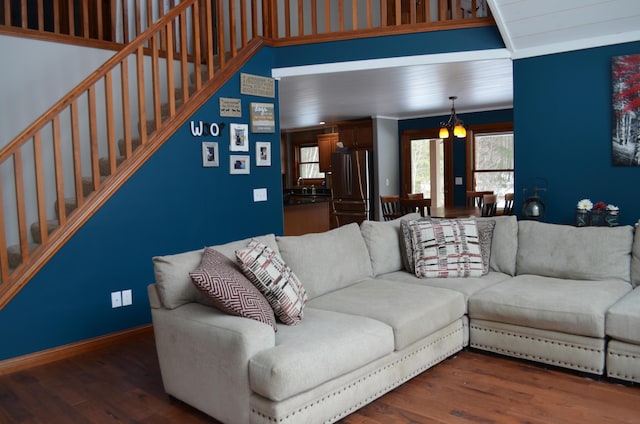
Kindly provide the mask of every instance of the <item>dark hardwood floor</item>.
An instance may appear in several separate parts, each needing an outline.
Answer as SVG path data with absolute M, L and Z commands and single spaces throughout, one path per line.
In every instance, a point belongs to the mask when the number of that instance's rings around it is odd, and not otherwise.
M 596 379 L 520 361 L 471 351 L 464 351 L 420 375 L 341 421 L 342 424 L 455 423 L 640 423 L 640 387 L 619 384 L 603 379 Z M 153 337 L 150 333 L 143 337 L 93 352 L 0 377 L 0 423 L 216 423 L 216 421 L 185 404 L 169 397 L 163 391 Z

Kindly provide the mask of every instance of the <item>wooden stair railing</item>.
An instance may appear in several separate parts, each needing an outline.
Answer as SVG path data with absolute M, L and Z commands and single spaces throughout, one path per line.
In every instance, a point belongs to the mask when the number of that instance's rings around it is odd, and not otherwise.
M 4 306 L 47 260 L 125 180 L 122 171 L 133 174 L 132 160 L 168 137 L 165 127 L 189 100 L 201 90 L 221 69 L 226 60 L 214 58 L 216 39 L 213 32 L 213 14 L 210 1 L 188 0 L 182 2 L 111 58 L 0 151 L 0 174 L 2 178 L 0 214 L 0 307 Z M 196 43 L 188 43 L 187 39 L 200 40 Z
M 491 17 L 474 17 L 461 21 L 456 11 L 461 0 L 430 0 L 441 9 L 436 18 L 425 11 L 407 10 L 401 0 L 367 0 L 364 11 L 358 9 L 359 1 L 333 3 L 329 0 L 312 0 L 313 9 L 307 9 L 308 0 L 248 0 L 240 2 L 239 12 L 235 0 L 186 0 L 179 3 L 106 62 L 21 133 L 0 151 L 0 310 L 45 263 L 192 114 L 265 43 L 276 46 L 350 37 L 356 38 L 390 34 L 390 30 L 407 32 L 462 27 L 493 25 Z M 305 28 L 306 16 L 311 16 L 312 28 Z M 338 16 L 338 25 L 329 19 L 322 16 Z M 474 11 L 479 0 L 471 0 Z M 388 14 L 389 7 L 395 11 L 391 18 Z
M 94 41 L 123 44 L 128 44 L 160 18 L 169 10 L 176 6 L 179 0 L 170 0 L 166 3 L 162 0 L 137 0 L 133 3 L 129 0 L 93 0 L 89 1 L 67 0 L 39 0 L 35 2 L 24 0 L 4 0 L 0 5 L 0 28 L 10 33 L 23 34 L 38 33 L 55 37 L 65 36 Z M 129 25 L 122 25 L 125 21 Z

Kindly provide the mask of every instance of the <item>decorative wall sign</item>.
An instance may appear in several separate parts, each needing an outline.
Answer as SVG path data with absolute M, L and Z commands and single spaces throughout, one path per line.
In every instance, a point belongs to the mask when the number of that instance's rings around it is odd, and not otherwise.
M 219 165 L 218 142 L 202 142 L 202 161 L 203 167 L 218 167 Z
M 219 137 L 220 131 L 224 128 L 225 124 L 223 123 L 218 124 L 216 123 L 206 123 L 202 121 L 190 121 L 190 129 L 192 136 L 196 137 L 207 136 Z
M 256 142 L 256 166 L 271 166 L 271 142 Z
M 243 151 L 248 152 L 249 150 L 248 124 L 230 124 L 230 151 Z
M 274 103 L 258 103 L 252 102 L 250 105 L 250 113 L 251 131 L 254 133 L 275 133 L 275 124 Z
M 612 161 L 614 166 L 640 166 L 640 55 L 626 55 L 613 58 L 612 63 L 612 102 L 613 112 L 612 135 Z
M 250 174 L 250 156 L 246 155 L 230 155 L 230 174 Z
M 241 99 L 229 98 L 225 98 L 221 97 L 219 100 L 220 116 L 229 117 L 242 117 L 241 106 Z
M 249 74 L 241 73 L 241 83 L 240 90 L 241 94 L 253 95 L 258 96 L 274 98 L 275 96 L 275 80 L 272 78 L 253 75 Z

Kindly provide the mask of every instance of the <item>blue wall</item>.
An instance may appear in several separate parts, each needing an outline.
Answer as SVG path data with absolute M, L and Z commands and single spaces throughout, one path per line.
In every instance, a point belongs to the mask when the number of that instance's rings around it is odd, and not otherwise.
M 630 43 L 518 60 L 514 61 L 514 114 L 516 195 L 521 197 L 523 188 L 530 186 L 534 178 L 541 178 L 547 181 L 547 222 L 572 223 L 577 202 L 584 197 L 620 206 L 622 223 L 631 224 L 640 218 L 640 200 L 634 188 L 640 176 L 640 167 L 613 167 L 611 151 L 612 128 L 611 83 L 611 60 L 615 55 L 640 54 L 640 42 Z
M 151 256 L 177 253 L 259 234 L 283 233 L 279 128 L 272 134 L 250 134 L 251 175 L 229 175 L 229 125 L 225 127 L 220 137 L 192 137 L 188 121 L 159 150 L 68 242 L 0 313 L 0 360 L 17 356 L 149 323 L 151 315 L 145 287 L 154 280 Z M 275 103 L 277 117 L 277 99 L 239 95 L 240 75 L 236 75 L 193 116 L 195 121 L 249 123 L 249 103 L 253 101 Z M 242 72 L 270 77 L 273 62 L 273 49 L 264 48 L 243 68 Z M 202 168 L 201 141 L 218 141 L 221 165 L 217 168 Z M 219 97 L 242 98 L 242 118 L 219 118 Z M 255 141 L 270 141 L 272 146 L 272 167 L 255 167 Z M 133 306 L 111 309 L 110 292 L 133 288 Z M 268 188 L 269 201 L 253 203 L 253 188 Z
M 459 206 L 465 206 L 466 202 L 466 147 L 464 141 L 456 139 L 453 140 L 454 161 L 454 176 L 459 176 L 463 178 L 463 184 L 454 186 L 454 205 Z M 513 122 L 513 109 L 506 109 L 497 111 L 481 112 L 464 114 L 458 114 L 458 117 L 468 126 L 506 122 Z M 400 121 L 398 126 L 400 139 L 402 131 L 424 129 L 439 128 L 441 122 L 445 122 L 449 119 L 449 115 L 436 117 L 420 118 Z

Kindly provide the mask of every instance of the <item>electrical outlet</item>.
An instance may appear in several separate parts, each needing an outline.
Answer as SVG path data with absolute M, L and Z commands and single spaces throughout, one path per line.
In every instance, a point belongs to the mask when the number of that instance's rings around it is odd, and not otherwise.
M 118 308 L 122 306 L 122 295 L 121 291 L 111 292 L 111 300 L 112 308 Z
M 122 290 L 122 306 L 127 306 L 132 305 L 132 289 Z

